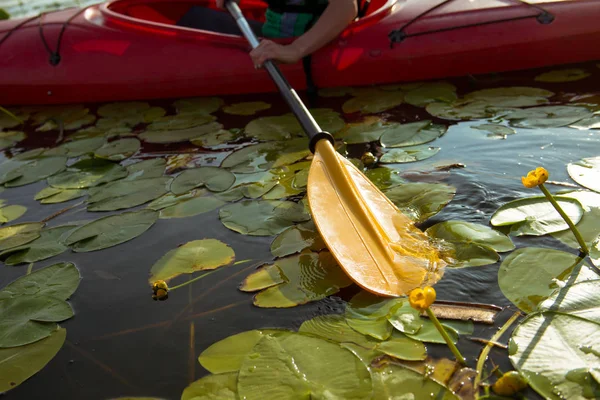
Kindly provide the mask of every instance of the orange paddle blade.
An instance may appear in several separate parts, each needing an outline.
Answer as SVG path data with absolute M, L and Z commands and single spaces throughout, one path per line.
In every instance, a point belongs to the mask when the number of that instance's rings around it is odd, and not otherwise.
M 336 152 L 331 143 L 326 140 L 320 140 L 317 144 L 308 179 L 308 201 L 314 221 L 327 246 L 348 276 L 361 287 L 378 295 L 391 296 L 405 295 L 416 287 L 433 284 L 441 278 L 446 262 L 441 259 L 438 247 L 365 176 L 352 164 Z

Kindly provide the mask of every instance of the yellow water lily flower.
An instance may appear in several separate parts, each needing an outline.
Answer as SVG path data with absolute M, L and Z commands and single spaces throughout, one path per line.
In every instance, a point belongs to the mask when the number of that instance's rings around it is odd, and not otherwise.
M 436 297 L 436 293 L 434 288 L 430 286 L 427 286 L 423 288 L 417 288 L 411 291 L 409 295 L 409 300 L 411 307 L 412 307 L 419 311 L 423 311 L 430 307 L 431 304 L 435 301 Z
M 163 280 L 157 280 L 159 281 L 155 281 L 152 285 L 152 289 L 153 293 L 152 297 L 154 300 L 158 300 L 162 301 L 167 299 L 168 297 L 168 287 L 167 283 Z
M 520 391 L 526 388 L 528 385 L 525 379 L 516 371 L 508 371 L 492 385 L 492 390 L 497 394 L 503 396 L 511 396 Z
M 540 185 L 547 181 L 549 174 L 547 170 L 542 167 L 539 167 L 529 172 L 526 177 L 522 177 L 522 182 L 524 186 L 528 188 L 532 188 Z

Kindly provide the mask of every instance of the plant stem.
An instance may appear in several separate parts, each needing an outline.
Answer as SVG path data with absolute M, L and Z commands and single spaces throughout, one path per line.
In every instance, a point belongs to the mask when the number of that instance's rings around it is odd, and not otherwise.
M 493 336 L 490 340 L 488 344 L 484 347 L 481 353 L 476 366 L 477 375 L 474 381 L 474 386 L 476 393 L 476 398 L 479 398 L 479 385 L 481 381 L 483 370 L 484 365 L 487 358 L 492 347 L 495 346 L 492 344 L 500 339 L 500 338 L 509 328 L 521 314 L 518 310 L 513 316 L 507 320 L 507 321 Z
M 566 213 L 562 209 L 558 203 L 553 196 L 544 185 L 545 184 L 540 184 L 539 187 L 549 201 L 558 212 L 568 225 L 573 233 L 579 244 L 582 252 L 586 255 L 588 255 L 589 251 L 586 244 L 578 230 Z
M 0 107 L 0 111 L 3 112 L 21 124 L 22 124 L 25 122 L 22 120 L 14 114 L 5 108 L 1 106 Z
M 217 271 L 217 269 L 214 270 L 199 276 L 195 278 L 176 286 L 172 287 L 169 288 L 169 291 L 172 291 L 179 288 L 184 287 L 211 274 Z
M 428 316 L 440 333 L 444 339 L 457 360 L 460 363 L 464 366 L 466 365 L 466 361 L 458 349 L 455 345 L 445 329 L 439 321 L 429 306 L 426 310 Z

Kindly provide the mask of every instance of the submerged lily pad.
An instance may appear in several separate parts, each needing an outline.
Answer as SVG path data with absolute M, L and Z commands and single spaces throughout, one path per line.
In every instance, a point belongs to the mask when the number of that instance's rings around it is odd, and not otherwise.
M 511 126 L 526 128 L 543 128 L 558 127 L 570 125 L 584 118 L 590 117 L 593 113 L 584 107 L 570 106 L 545 106 L 543 107 L 536 107 L 513 111 L 504 117 L 510 121 Z
M 35 159 L 18 166 L 0 177 L 0 183 L 7 187 L 15 187 L 25 185 L 39 181 L 56 174 L 65 169 L 67 160 L 67 157 L 42 157 L 44 158 Z
M 383 192 L 400 210 L 415 222 L 423 222 L 443 209 L 454 197 L 456 190 L 454 187 L 440 183 L 417 183 L 407 183 L 399 185 Z
M 211 122 L 190 128 L 186 128 L 166 130 L 152 130 L 144 132 L 139 135 L 139 138 L 148 143 L 176 143 L 188 141 L 201 137 L 201 136 L 219 131 L 223 128 L 222 124 L 215 122 Z
M 216 192 L 222 192 L 230 188 L 236 179 L 232 173 L 225 169 L 214 167 L 202 167 L 198 168 L 185 170 L 174 179 L 170 187 L 171 192 L 177 195 L 183 194 L 195 188 L 205 186 L 210 190 Z
M 456 93 L 456 87 L 450 83 L 444 82 L 429 82 L 423 84 L 418 87 L 411 90 L 406 94 L 404 99 L 406 103 L 419 107 L 423 107 L 434 102 L 443 102 L 450 103 L 456 100 L 458 97 Z
M 600 397 L 600 388 L 597 381 L 598 373 L 600 366 L 598 362 L 598 343 L 600 343 L 600 330 L 598 324 L 572 315 L 550 312 L 532 314 L 518 326 L 513 333 L 509 347 L 509 357 L 512 363 L 534 389 L 545 398 L 554 400 L 565 399 L 594 399 Z
M 352 282 L 337 264 L 331 253 L 324 251 L 318 253 L 301 253 L 301 254 L 279 259 L 271 266 L 264 267 L 255 272 L 248 277 L 245 284 L 239 288 L 243 291 L 252 291 L 265 289 L 254 296 L 254 306 L 269 308 L 273 307 L 280 308 L 292 307 L 321 299 L 338 292 L 341 288 L 349 286 Z M 275 277 L 279 275 L 281 279 L 264 279 L 265 268 L 270 276 Z M 255 276 L 260 276 L 263 286 L 258 286 Z
M 503 294 L 520 309 L 528 313 L 534 310 L 539 303 L 549 297 L 555 289 L 559 287 L 560 281 L 571 280 L 584 281 L 598 278 L 583 261 L 579 261 L 576 255 L 552 249 L 538 248 L 520 248 L 508 255 L 501 264 L 498 274 L 498 283 Z M 574 271 L 578 274 L 576 278 L 570 276 Z
M 388 91 L 373 89 L 367 91 L 363 94 L 355 91 L 354 94 L 358 94 L 357 96 L 346 101 L 342 106 L 343 112 L 347 114 L 358 112 L 365 114 L 370 113 L 377 113 L 385 111 L 395 107 L 403 103 L 404 99 L 404 94 L 400 91 Z
M 237 203 L 227 205 L 220 209 L 219 216 L 221 221 L 227 228 L 245 235 L 264 236 L 272 236 L 280 233 L 297 222 L 307 221 L 310 217 L 305 211 L 303 206 L 294 202 L 286 201 L 260 200 L 262 201 L 244 201 Z
M 18 386 L 44 368 L 54 357 L 58 352 L 64 343 L 66 336 L 66 329 L 60 328 L 47 337 L 34 343 L 22 346 L 9 348 L 0 348 L 0 392 L 6 392 Z
M 277 338 L 269 336 L 263 337 L 253 348 L 243 361 L 238 377 L 238 389 L 240 398 L 251 400 L 274 399 L 297 399 L 301 397 L 324 398 L 363 399 L 371 396 L 372 386 L 370 374 L 365 365 L 348 350 L 322 339 L 297 333 Z M 317 351 L 318 357 L 313 353 Z
M 432 147 L 430 146 L 422 145 L 420 146 L 413 146 L 401 148 L 394 148 L 387 151 L 382 155 L 379 161 L 382 163 L 407 163 L 419 161 L 432 157 L 440 151 L 440 147 Z
M 23 215 L 27 211 L 27 207 L 19 205 L 11 205 L 5 206 L 0 208 L 0 224 L 7 223 L 17 219 Z
M 256 114 L 257 112 L 271 108 L 271 104 L 261 101 L 255 101 L 253 102 L 248 102 L 238 103 L 232 104 L 223 108 L 223 112 L 229 114 L 247 116 Z
M 569 69 L 557 70 L 543 73 L 535 77 L 535 81 L 542 82 L 568 82 L 577 81 L 586 78 L 592 74 L 582 69 L 577 68 L 573 68 Z
M 119 165 L 105 160 L 95 159 L 84 159 L 72 165 L 65 171 L 49 178 L 47 182 L 51 187 L 62 189 L 81 189 L 93 187 L 101 184 L 111 182 L 126 177 L 128 173 L 126 169 Z
M 441 136 L 447 131 L 447 127 L 443 125 L 434 124 L 429 120 L 415 122 L 399 125 L 386 128 L 380 139 L 382 146 L 391 148 L 396 147 L 414 146 L 430 142 Z
M 385 166 L 372 169 L 368 169 L 365 173 L 368 179 L 372 182 L 381 190 L 391 189 L 392 188 L 401 185 L 407 182 L 401 177 L 401 173 L 399 170 L 395 169 Z
M 69 235 L 65 240 L 65 244 L 71 247 L 76 252 L 86 252 L 98 250 L 118 245 L 139 236 L 147 230 L 155 223 L 158 218 L 158 212 L 151 210 L 145 209 L 140 211 L 130 212 L 126 212 L 101 218 L 86 224 L 78 228 Z
M 239 400 L 237 392 L 237 386 L 238 374 L 237 371 L 234 373 L 227 373 L 205 376 L 186 387 L 182 393 L 181 400 Z
M 313 251 L 319 251 L 327 247 L 312 221 L 306 223 L 293 226 L 287 229 L 274 239 L 271 245 L 271 253 L 276 257 L 282 257 L 300 252 L 306 249 L 309 249 Z
M 567 167 L 569 175 L 574 181 L 583 186 L 600 193 L 600 156 L 596 157 L 585 158 L 577 162 L 569 163 Z
M 500 207 L 492 216 L 490 222 L 494 226 L 511 226 L 510 233 L 517 236 L 526 235 L 543 235 L 568 229 L 568 225 L 554 208 L 550 202 L 543 196 L 536 196 L 527 198 L 515 200 L 507 203 Z M 582 206 L 576 199 L 565 197 L 555 196 L 556 201 L 576 225 L 581 219 L 584 212 Z
M 204 239 L 189 242 L 168 252 L 151 267 L 149 282 L 151 283 L 157 280 L 169 280 L 182 274 L 190 274 L 197 271 L 212 270 L 231 263 L 234 259 L 235 255 L 233 250 L 227 244 L 215 239 Z
M 110 211 L 134 207 L 151 201 L 167 193 L 168 191 L 167 187 L 172 178 L 167 176 L 155 178 L 139 179 L 129 181 L 125 180 L 121 180 L 109 183 L 100 187 L 91 188 L 89 191 L 88 206 L 88 211 Z
M 138 139 L 132 138 L 124 138 L 107 143 L 95 151 L 95 157 L 96 157 L 113 161 L 121 161 L 131 156 L 140 150 L 141 145 Z
M 66 225 L 45 229 L 40 232 L 40 237 L 26 244 L 16 247 L 11 248 L 0 253 L 0 257 L 6 265 L 15 265 L 23 263 L 31 263 L 47 259 L 62 253 L 69 248 L 63 244 L 62 239 L 69 232 L 76 228 L 76 226 Z

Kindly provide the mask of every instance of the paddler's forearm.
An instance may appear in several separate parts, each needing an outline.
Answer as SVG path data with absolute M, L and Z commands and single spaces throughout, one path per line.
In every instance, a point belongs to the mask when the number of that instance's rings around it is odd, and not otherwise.
M 301 58 L 311 54 L 327 44 L 338 36 L 357 16 L 357 7 L 356 0 L 330 0 L 328 6 L 312 28 L 310 29 L 291 44 L 301 56 Z

